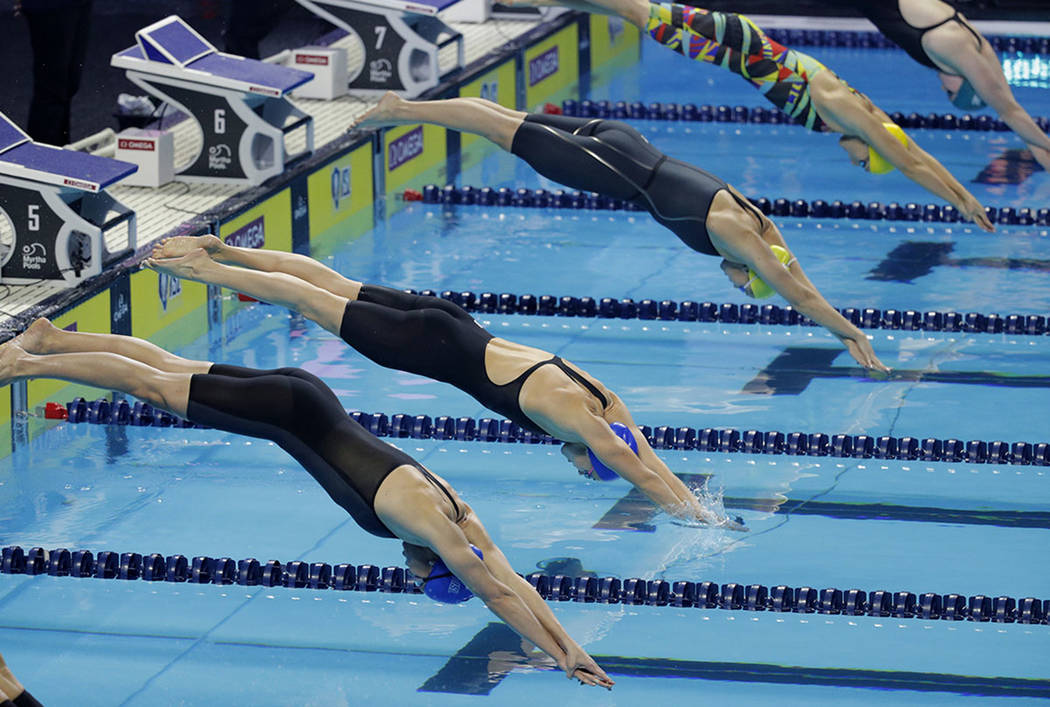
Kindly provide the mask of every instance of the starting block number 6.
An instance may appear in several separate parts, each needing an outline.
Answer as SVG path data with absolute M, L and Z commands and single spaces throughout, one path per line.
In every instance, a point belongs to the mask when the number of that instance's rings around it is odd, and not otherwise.
M 216 109 L 214 112 L 214 117 L 213 124 L 215 134 L 224 134 L 226 126 L 225 113 L 225 109 Z

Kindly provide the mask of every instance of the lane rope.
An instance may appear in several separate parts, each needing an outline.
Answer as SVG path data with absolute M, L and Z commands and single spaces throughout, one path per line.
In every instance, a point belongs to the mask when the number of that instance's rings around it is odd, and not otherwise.
M 1047 624 L 1050 601 L 1027 597 L 923 593 L 900 591 L 797 587 L 684 580 L 675 581 L 609 577 L 554 575 L 535 572 L 523 576 L 546 601 L 684 607 L 738 611 L 763 611 L 936 620 L 1034 624 Z M 3 547 L 0 574 L 222 585 L 256 586 L 398 594 L 422 594 L 411 571 L 401 567 L 293 561 L 282 563 L 274 559 L 263 563 L 252 557 L 238 561 L 228 558 L 104 551 L 32 548 L 27 551 L 19 546 Z
M 643 425 L 638 428 L 654 449 L 735 454 L 752 454 L 1030 466 L 1050 466 L 1050 443 L 1016 442 L 885 436 L 747 430 Z M 507 419 L 417 415 L 396 413 L 349 411 L 350 416 L 375 436 L 404 439 L 427 439 L 514 444 L 562 444 L 551 435 L 534 433 Z M 89 402 L 81 397 L 64 405 L 49 401 L 44 407 L 44 418 L 79 423 L 149 427 L 195 428 L 199 426 L 139 401 L 132 404 L 125 400 L 111 402 L 104 398 Z
M 427 184 L 421 192 L 410 189 L 403 193 L 403 200 L 442 204 L 582 210 L 643 211 L 632 202 L 604 196 L 593 192 L 497 187 L 483 187 Z M 748 199 L 767 216 L 801 218 L 839 219 L 924 223 L 958 223 L 964 220 L 953 205 L 907 203 L 903 205 L 897 202 L 888 203 L 834 200 L 830 202 L 820 199 L 811 201 L 761 197 Z M 1050 226 L 1050 208 L 985 206 L 989 220 L 1000 225 Z
M 723 104 L 702 104 L 666 102 L 616 101 L 602 100 L 596 101 L 567 99 L 561 103 L 561 114 L 574 117 L 625 120 L 641 120 L 764 124 L 796 126 L 791 118 L 778 109 L 761 106 L 752 107 Z M 890 114 L 891 120 L 902 128 L 957 131 L 1008 132 L 1012 129 L 1000 118 L 985 114 L 974 115 L 967 113 L 960 115 L 949 113 L 929 113 L 925 115 L 914 112 L 907 114 L 897 111 Z M 1043 132 L 1050 132 L 1050 118 L 1041 116 L 1032 118 Z

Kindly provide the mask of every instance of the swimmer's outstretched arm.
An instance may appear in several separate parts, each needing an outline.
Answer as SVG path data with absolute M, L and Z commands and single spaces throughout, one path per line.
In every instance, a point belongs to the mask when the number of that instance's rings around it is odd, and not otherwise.
M 865 96 L 854 92 L 830 72 L 821 72 L 810 80 L 810 96 L 820 115 L 830 127 L 848 137 L 852 136 L 869 145 L 906 176 L 936 195 L 951 203 L 960 213 L 986 231 L 994 231 L 994 227 L 988 219 L 980 202 L 938 161 L 920 148 L 910 138 L 906 147 L 885 129 L 883 122 L 891 122 L 889 117 Z
M 557 619 L 548 605 L 528 582 L 515 572 L 500 549 L 493 542 L 475 514 L 471 512 L 462 524 L 462 528 L 470 543 L 482 550 L 485 564 L 494 577 L 505 584 L 521 598 L 566 654 L 567 665 L 581 668 L 592 674 L 597 675 L 594 669 L 601 670 L 595 662 L 577 642 L 571 638 Z M 608 684 L 603 686 L 609 687 L 613 682 L 606 677 Z
M 640 491 L 663 511 L 678 519 L 738 530 L 745 529 L 732 521 L 704 508 L 681 480 L 672 473 L 650 448 L 647 441 L 639 434 L 635 435 L 639 450 L 637 455 L 618 437 L 611 430 L 608 419 L 594 415 L 581 416 L 572 422 L 575 428 L 574 440 L 591 450 L 597 458 Z M 639 428 L 622 407 L 609 416 L 618 418 L 633 431 Z
M 970 82 L 977 93 L 1030 148 L 1035 158 L 1044 169 L 1050 170 L 1050 136 L 1043 132 L 1031 117 L 1016 100 L 1005 77 L 999 58 L 987 40 L 982 41 L 979 50 L 968 30 L 952 22 L 926 34 L 923 40 L 923 47 L 934 61 L 950 69 L 952 74 L 963 77 Z
M 452 573 L 462 581 L 494 613 L 520 635 L 552 657 L 569 678 L 574 677 L 582 683 L 610 688 L 614 683 L 581 648 L 572 640 L 532 587 L 516 576 L 511 581 L 506 560 L 469 509 L 461 527 L 442 514 L 420 512 L 420 508 L 432 506 L 432 501 L 424 499 L 413 505 L 411 494 L 403 492 L 390 493 L 387 485 L 392 482 L 389 477 L 376 495 L 376 512 L 387 527 L 402 539 L 429 548 L 441 558 Z M 471 542 L 481 549 L 485 557 L 483 562 L 470 549 Z
M 838 312 L 805 277 L 796 277 L 795 273 L 785 268 L 772 252 L 768 242 L 772 235 L 764 237 L 757 224 L 757 215 L 744 210 L 725 192 L 718 192 L 707 218 L 708 232 L 717 250 L 731 262 L 745 264 L 753 270 L 769 285 L 789 302 L 794 309 L 827 329 L 843 343 L 851 355 L 865 368 L 884 371 L 890 371 L 877 357 L 866 335 Z M 775 229 L 771 222 L 763 217 L 761 227 L 765 232 L 771 227 Z

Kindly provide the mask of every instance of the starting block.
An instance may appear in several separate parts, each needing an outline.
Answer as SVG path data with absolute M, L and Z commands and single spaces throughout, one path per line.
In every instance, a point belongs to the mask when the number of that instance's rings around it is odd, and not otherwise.
M 294 106 L 286 97 L 289 92 L 314 78 L 310 72 L 262 62 L 219 52 L 179 17 L 173 15 L 138 31 L 135 46 L 113 55 L 111 65 L 126 70 L 128 79 L 156 97 L 174 106 L 194 119 L 202 134 L 201 145 L 188 161 L 175 165 L 176 180 L 192 182 L 258 184 L 284 171 L 286 164 L 313 152 L 313 125 L 311 117 Z M 305 128 L 306 149 L 289 156 L 285 143 L 286 134 L 300 128 Z
M 349 81 L 349 89 L 367 94 L 380 94 L 390 89 L 410 99 L 439 84 L 444 77 L 465 66 L 463 36 L 436 17 L 438 12 L 454 4 L 458 0 L 296 0 L 300 4 L 319 17 L 358 37 L 364 47 L 364 62 Z M 439 63 L 439 49 L 455 44 L 456 54 L 455 65 L 442 72 Z
M 105 265 L 133 251 L 136 246 L 136 220 L 134 212 L 115 200 L 103 189 L 137 171 L 134 164 L 36 143 L 5 116 L 0 114 L 0 274 L 0 282 L 7 284 L 31 284 L 42 280 L 63 281 L 71 285 L 99 273 Z M 112 251 L 107 248 L 104 234 L 123 224 L 127 231 L 126 246 Z

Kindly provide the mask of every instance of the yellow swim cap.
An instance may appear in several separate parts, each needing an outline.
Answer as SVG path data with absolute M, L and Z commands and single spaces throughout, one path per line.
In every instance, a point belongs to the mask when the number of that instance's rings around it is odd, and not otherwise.
M 868 171 L 874 174 L 885 174 L 894 170 L 894 166 L 889 162 L 879 153 L 869 145 L 868 148 L 869 155 L 868 164 Z M 885 122 L 882 126 L 904 146 L 907 147 L 908 143 L 908 139 L 904 131 L 895 123 Z
M 756 298 L 763 299 L 771 297 L 776 292 L 749 267 L 748 271 L 750 279 L 749 283 L 751 295 Z M 771 249 L 778 260 L 787 267 L 794 259 L 790 252 L 778 245 L 772 245 Z

